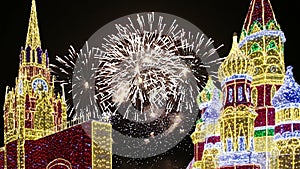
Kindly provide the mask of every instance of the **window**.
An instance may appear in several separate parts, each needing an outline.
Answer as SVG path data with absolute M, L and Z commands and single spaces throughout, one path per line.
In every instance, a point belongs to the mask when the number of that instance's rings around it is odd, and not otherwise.
M 232 88 L 229 88 L 228 96 L 228 100 L 231 104 L 233 101 L 233 92 Z
M 238 101 L 242 101 L 243 99 L 243 88 L 244 87 L 240 86 L 238 88 Z
M 247 87 L 246 92 L 246 97 L 247 101 L 250 101 L 250 89 L 251 88 Z

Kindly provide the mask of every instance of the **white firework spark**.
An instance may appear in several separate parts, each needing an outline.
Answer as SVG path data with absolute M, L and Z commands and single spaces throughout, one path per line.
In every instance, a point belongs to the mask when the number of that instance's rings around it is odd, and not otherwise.
M 68 51 L 69 52 L 68 55 L 60 56 L 56 56 L 56 58 L 55 58 L 57 62 L 54 64 L 50 64 L 51 72 L 54 74 L 55 78 L 55 82 L 58 83 L 66 89 L 65 91 L 67 107 L 67 111 L 69 115 L 69 116 L 73 115 L 75 111 L 74 110 L 73 100 L 71 94 L 72 96 L 72 78 L 73 72 L 76 62 L 78 55 L 72 45 Z
M 113 116 L 117 111 L 123 111 L 123 117 L 137 121 L 151 121 L 154 117 L 158 117 L 156 112 L 164 108 L 166 115 L 172 111 L 180 112 L 185 108 L 191 111 L 192 103 L 185 102 L 193 100 L 192 89 L 194 77 L 194 71 L 200 75 L 195 77 L 196 83 L 202 84 L 200 86 L 202 89 L 203 82 L 207 75 L 200 74 L 199 69 L 207 69 L 201 62 L 202 57 L 206 59 L 215 53 L 214 47 L 208 51 L 213 41 L 209 40 L 206 42 L 204 36 L 199 33 L 194 37 L 191 33 L 186 33 L 184 29 L 179 29 L 175 19 L 168 29 L 161 15 L 155 23 L 155 19 L 154 13 L 149 13 L 146 18 L 137 14 L 137 18 L 135 22 L 128 18 L 129 24 L 124 25 L 118 24 L 115 25 L 117 32 L 104 38 L 105 42 L 102 46 L 104 53 L 99 59 L 100 64 L 96 79 L 98 88 L 100 104 L 107 105 L 107 102 L 118 108 L 112 112 Z M 203 49 L 208 52 L 201 53 Z M 197 70 L 191 70 L 194 66 Z
M 76 118 L 83 116 L 86 118 L 98 118 L 98 108 L 95 95 L 95 73 L 97 62 L 94 61 L 95 55 L 100 52 L 98 48 L 90 48 L 87 42 L 85 48 L 81 49 L 79 53 L 76 52 L 74 48 L 70 45 L 69 54 L 66 56 L 60 57 L 56 55 L 56 59 L 59 63 L 51 65 L 52 72 L 56 75 L 56 82 L 60 83 L 60 84 L 65 86 L 67 93 L 65 93 L 67 96 L 67 100 L 68 110 L 69 117 Z

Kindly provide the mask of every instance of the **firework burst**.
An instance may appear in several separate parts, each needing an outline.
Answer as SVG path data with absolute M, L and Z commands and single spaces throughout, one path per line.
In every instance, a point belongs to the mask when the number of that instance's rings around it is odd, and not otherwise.
M 56 60 L 59 63 L 51 65 L 51 70 L 56 76 L 56 82 L 57 82 L 66 89 L 67 93 L 65 93 L 67 97 L 66 101 L 68 106 L 68 110 L 69 118 L 78 118 L 84 115 L 89 118 L 94 118 L 99 119 L 98 113 L 99 109 L 97 105 L 95 94 L 95 71 L 97 68 L 95 59 L 94 59 L 98 52 L 100 52 L 98 48 L 90 48 L 87 42 L 85 48 L 81 49 L 79 53 L 76 52 L 74 48 L 70 45 L 69 54 L 62 57 L 56 56 Z
M 58 70 L 63 83 L 70 87 L 68 94 L 72 93 L 72 103 L 69 108 L 70 116 L 79 117 L 81 112 L 87 112 L 89 117 L 97 118 L 108 117 L 113 126 L 113 153 L 122 156 L 138 158 L 150 157 L 164 152 L 173 147 L 190 132 L 197 117 L 198 107 L 195 98 L 206 83 L 208 75 L 216 76 L 217 68 L 220 64 L 220 60 L 213 45 L 213 41 L 200 32 L 198 28 L 183 19 L 166 14 L 142 13 L 118 19 L 102 28 L 91 37 L 81 51 L 77 54 L 72 47 L 68 56 L 56 57 L 61 65 L 53 66 L 56 73 Z
M 137 121 L 145 121 L 153 119 L 160 116 L 162 111 L 167 114 L 171 112 L 181 112 L 185 109 L 192 113 L 192 106 L 194 97 L 193 92 L 198 92 L 199 88 L 203 88 L 207 80 L 207 74 L 206 70 L 213 62 L 217 64 L 218 60 L 209 60 L 211 56 L 215 54 L 216 49 L 212 48 L 212 40 L 206 40 L 204 35 L 198 32 L 195 36 L 190 32 L 187 32 L 183 29 L 179 29 L 175 19 L 168 28 L 161 15 L 156 22 L 154 13 L 148 13 L 146 16 L 137 14 L 137 17 L 135 21 L 128 17 L 129 24 L 122 25 L 118 24 L 114 25 L 118 33 L 109 35 L 103 39 L 106 41 L 102 45 L 103 55 L 99 57 L 100 65 L 96 75 L 98 90 L 100 104 L 107 105 L 107 102 L 113 103 L 113 106 L 118 108 L 112 112 L 113 116 L 117 111 L 124 116 L 122 117 Z M 195 82 L 198 88 L 193 88 Z M 216 72 L 212 70 L 212 75 Z M 103 94 L 106 93 L 105 98 Z

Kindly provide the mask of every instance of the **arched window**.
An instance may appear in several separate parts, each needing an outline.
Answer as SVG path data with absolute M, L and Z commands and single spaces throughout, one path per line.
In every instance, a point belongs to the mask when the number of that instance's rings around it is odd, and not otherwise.
M 243 99 L 243 88 L 244 87 L 240 86 L 238 88 L 238 101 L 242 101 Z
M 46 167 L 46 169 L 72 169 L 71 163 L 67 160 L 66 159 L 58 158 L 56 159 L 55 159 L 49 163 Z
M 232 150 L 233 145 L 232 142 L 231 138 L 227 138 L 227 139 L 226 142 L 227 140 L 226 146 L 227 144 L 226 150 L 227 148 L 227 152 L 231 152 Z
M 247 101 L 250 101 L 250 89 L 251 88 L 247 87 L 246 92 L 246 97 Z
M 233 89 L 231 88 L 229 88 L 228 95 L 228 99 L 229 103 L 232 103 L 233 101 Z

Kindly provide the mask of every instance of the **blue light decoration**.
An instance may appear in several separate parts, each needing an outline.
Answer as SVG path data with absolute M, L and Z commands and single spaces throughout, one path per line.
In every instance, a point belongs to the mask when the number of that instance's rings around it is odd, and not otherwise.
M 300 86 L 295 81 L 292 70 L 293 68 L 292 66 L 288 66 L 287 69 L 285 78 L 284 83 L 275 94 L 272 100 L 272 103 L 276 110 L 277 111 L 284 109 L 293 108 L 291 107 L 296 108 L 300 107 Z

